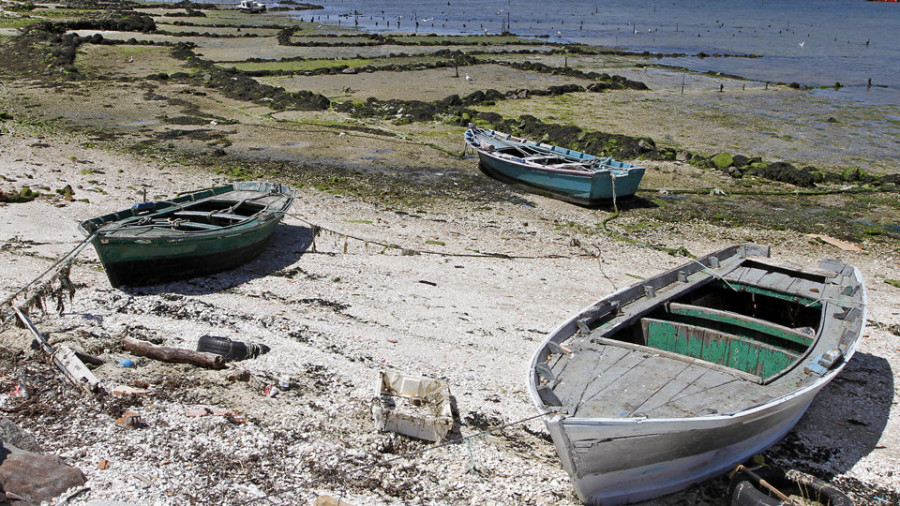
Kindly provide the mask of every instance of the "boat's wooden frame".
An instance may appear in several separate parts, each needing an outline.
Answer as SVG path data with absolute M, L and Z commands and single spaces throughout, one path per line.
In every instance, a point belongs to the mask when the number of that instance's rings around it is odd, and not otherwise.
M 833 379 L 855 352 L 865 321 L 867 296 L 857 268 L 827 259 L 816 270 L 770 260 L 767 246 L 741 245 L 727 248 L 620 291 L 584 309 L 557 328 L 540 345 L 529 366 L 527 384 L 532 401 L 540 412 L 579 497 L 588 504 L 616 504 L 648 500 L 722 473 L 781 439 L 798 421 L 821 388 Z M 753 307 L 757 314 L 749 315 L 733 309 Z M 772 354 L 778 355 L 777 365 L 766 364 Z M 666 340 L 646 333 L 669 333 Z M 724 299 L 725 309 L 713 307 Z M 796 321 L 801 328 L 783 322 Z

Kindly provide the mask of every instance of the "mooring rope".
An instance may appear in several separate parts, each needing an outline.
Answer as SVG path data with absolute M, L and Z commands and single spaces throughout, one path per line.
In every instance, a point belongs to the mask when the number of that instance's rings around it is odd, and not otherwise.
M 593 254 L 586 252 L 581 254 L 565 255 L 540 255 L 530 256 L 510 255 L 502 253 L 448 253 L 429 250 L 423 250 L 405 247 L 395 244 L 386 243 L 349 234 L 316 224 L 300 215 L 295 213 L 286 213 L 286 215 L 295 218 L 311 227 L 314 235 L 313 242 L 315 241 L 315 236 L 321 230 L 340 236 L 366 243 L 381 246 L 386 249 L 396 249 L 405 254 L 411 254 L 415 255 L 422 254 L 451 257 L 491 258 L 510 259 L 563 259 L 575 257 L 594 257 Z
M 701 270 L 707 274 L 713 277 L 718 279 L 727 285 L 732 291 L 737 292 L 741 292 L 730 283 L 721 275 L 712 270 L 710 267 L 704 264 L 698 260 L 692 258 L 691 261 L 701 266 Z

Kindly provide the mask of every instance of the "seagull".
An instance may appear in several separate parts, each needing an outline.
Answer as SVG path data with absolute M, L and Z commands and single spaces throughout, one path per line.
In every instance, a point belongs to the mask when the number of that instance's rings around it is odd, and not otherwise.
M 803 42 L 799 42 L 798 45 L 802 48 L 804 48 L 805 44 L 805 41 L 801 41 Z
M 466 81 L 469 82 L 473 82 L 473 78 L 467 73 L 466 72 L 465 77 Z
M 134 57 L 132 57 L 134 56 L 130 57 L 128 61 L 129 63 L 133 63 L 134 61 Z

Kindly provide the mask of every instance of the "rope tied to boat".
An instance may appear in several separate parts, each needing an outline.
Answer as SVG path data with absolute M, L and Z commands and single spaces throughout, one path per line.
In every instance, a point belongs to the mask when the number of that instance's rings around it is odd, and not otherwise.
M 691 261 L 701 266 L 701 270 L 706 273 L 715 278 L 721 281 L 730 288 L 733 292 L 741 292 L 730 283 L 721 275 L 710 269 L 710 267 L 704 264 L 698 260 L 692 257 Z

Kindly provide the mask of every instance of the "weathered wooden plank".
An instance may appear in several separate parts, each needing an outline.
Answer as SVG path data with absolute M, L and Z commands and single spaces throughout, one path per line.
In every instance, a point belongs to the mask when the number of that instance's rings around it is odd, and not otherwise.
M 645 403 L 652 394 L 666 385 L 675 376 L 684 369 L 687 364 L 667 357 L 648 355 L 632 350 L 627 358 L 620 361 L 617 365 L 618 371 L 614 371 L 617 380 L 593 394 L 577 411 L 577 416 L 631 417 L 636 410 Z M 608 372 L 603 374 L 613 374 Z
M 589 403 L 592 398 L 609 388 L 617 389 L 622 373 L 633 368 L 644 359 L 643 354 L 636 354 L 630 350 L 612 346 L 605 346 L 604 360 L 598 363 L 591 376 L 582 379 L 586 384 L 580 395 L 579 403 Z
M 632 351 L 626 357 L 604 373 L 600 380 L 605 387 L 597 390 L 579 407 L 577 412 L 578 416 L 600 416 L 613 418 L 630 416 L 645 401 L 652 391 L 658 388 L 675 373 L 665 371 L 666 379 L 660 379 L 658 369 L 661 365 L 659 358 Z M 661 384 L 655 386 L 656 381 Z
M 795 277 L 778 272 L 771 272 L 762 277 L 758 283 L 760 286 L 784 292 L 788 290 L 790 284 L 794 281 Z
M 21 322 L 36 338 L 43 351 L 48 355 L 57 367 L 69 381 L 89 393 L 94 392 L 99 384 L 98 379 L 86 367 L 71 349 L 63 345 L 54 350 L 45 337 L 34 325 L 25 313 L 14 305 L 13 309 Z
M 808 280 L 801 278 L 796 278 L 788 289 L 789 292 L 797 294 L 801 296 L 816 299 L 820 298 L 824 285 L 822 282 Z
M 819 268 L 806 266 L 782 260 L 766 257 L 749 255 L 745 258 L 754 263 L 772 267 L 778 269 L 792 271 L 825 278 L 834 276 L 835 272 L 833 270 L 820 267 Z
M 746 399 L 746 392 L 756 390 L 745 388 L 749 385 L 759 386 L 711 369 L 707 374 L 702 376 L 686 390 L 658 408 L 665 408 L 674 412 L 696 416 L 707 414 L 724 413 L 726 404 L 730 406 L 729 399 L 740 400 Z M 710 399 L 715 399 L 715 403 L 710 403 Z
M 676 396 L 680 395 L 709 370 L 696 364 L 685 364 L 685 367 L 661 388 L 655 392 L 636 410 L 636 414 L 641 413 L 651 417 L 655 417 L 659 415 L 656 411 L 658 408 L 662 407 Z
M 605 347 L 586 347 L 573 350 L 573 354 L 560 361 L 561 367 L 553 371 L 558 379 L 553 385 L 554 393 L 564 406 L 571 406 L 577 404 L 588 383 L 585 379 L 596 375 L 596 369 L 607 360 Z
M 768 272 L 762 269 L 750 267 L 746 267 L 744 272 L 738 281 L 742 283 L 750 284 L 754 284 L 758 283 L 761 278 Z

